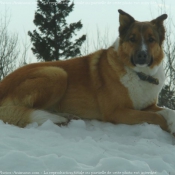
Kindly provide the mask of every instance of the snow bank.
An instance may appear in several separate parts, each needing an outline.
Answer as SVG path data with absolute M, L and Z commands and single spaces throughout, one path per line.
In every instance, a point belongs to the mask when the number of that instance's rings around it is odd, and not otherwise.
M 132 174 L 139 174 L 175 175 L 175 139 L 170 134 L 162 131 L 159 126 L 146 124 L 130 126 L 128 125 L 116 125 L 94 121 L 73 120 L 68 126 L 59 127 L 50 121 L 45 122 L 42 126 L 39 126 L 35 123 L 30 125 L 23 129 L 0 122 L 0 174 L 62 174 L 72 174 L 76 175 L 83 174 L 88 174 L 92 175 L 97 174 L 121 174 L 125 175 Z

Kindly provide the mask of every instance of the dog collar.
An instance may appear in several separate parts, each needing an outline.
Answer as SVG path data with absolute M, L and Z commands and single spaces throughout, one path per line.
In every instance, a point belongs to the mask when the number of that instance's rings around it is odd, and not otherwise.
M 145 74 L 141 72 L 136 72 L 136 73 L 140 79 L 144 81 L 148 81 L 150 83 L 157 85 L 159 84 L 159 80 L 157 78 L 153 78 L 153 77 Z

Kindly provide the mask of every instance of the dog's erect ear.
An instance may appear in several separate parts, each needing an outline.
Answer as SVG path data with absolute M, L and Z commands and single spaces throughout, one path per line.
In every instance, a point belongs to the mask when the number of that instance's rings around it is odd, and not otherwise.
M 167 20 L 168 15 L 166 14 L 164 14 L 151 21 L 153 23 L 157 25 L 162 24 L 163 24 L 163 22 L 166 18 Z
M 160 45 L 161 45 L 165 38 L 165 29 L 163 23 L 164 20 L 168 17 L 167 14 L 164 14 L 162 15 L 151 21 L 151 22 L 156 28 L 159 34 L 160 40 Z
M 119 9 L 118 12 L 120 13 L 119 18 L 119 24 L 120 22 L 119 31 L 119 35 L 122 36 L 124 34 L 131 24 L 135 22 L 135 19 L 131 16 L 123 11 Z

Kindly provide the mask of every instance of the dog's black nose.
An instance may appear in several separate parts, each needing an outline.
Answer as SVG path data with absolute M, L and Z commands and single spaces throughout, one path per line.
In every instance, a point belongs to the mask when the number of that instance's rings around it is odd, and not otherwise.
M 148 55 L 147 54 L 145 51 L 139 51 L 137 54 L 137 62 L 136 60 L 137 64 L 146 64 L 147 62 Z

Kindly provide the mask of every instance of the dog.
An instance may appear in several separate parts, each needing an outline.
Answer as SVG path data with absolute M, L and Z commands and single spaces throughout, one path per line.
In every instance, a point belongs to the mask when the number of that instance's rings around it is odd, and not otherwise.
M 82 119 L 93 119 L 116 124 L 127 124 L 132 125 L 146 122 L 150 124 L 154 124 L 158 125 L 164 130 L 174 134 L 175 132 L 175 115 L 174 111 L 166 108 L 161 108 L 156 105 L 159 93 L 163 86 L 165 80 L 165 76 L 162 64 L 164 56 L 162 46 L 165 36 L 165 30 L 163 22 L 168 16 L 164 14 L 155 19 L 148 22 L 140 22 L 135 20 L 132 16 L 119 9 L 119 37 L 113 45 L 107 49 L 102 49 L 86 56 L 79 57 L 61 61 L 35 63 L 24 66 L 16 70 L 4 78 L 0 84 L 0 119 L 7 123 L 22 127 L 34 122 L 36 122 L 40 125 L 49 119 L 57 124 L 67 124 L 70 116 L 76 116 Z

